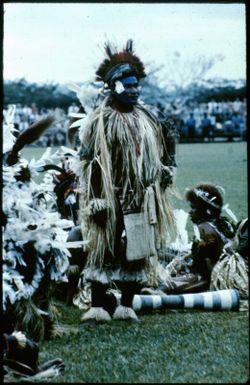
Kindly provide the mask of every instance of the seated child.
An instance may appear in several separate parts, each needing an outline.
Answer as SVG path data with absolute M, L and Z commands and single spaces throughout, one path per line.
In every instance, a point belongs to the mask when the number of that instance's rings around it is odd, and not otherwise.
M 192 245 L 191 253 L 181 258 L 177 257 L 172 260 L 167 266 L 168 277 L 162 283 L 159 288 L 166 293 L 172 293 L 195 292 L 209 289 L 212 270 L 222 253 L 224 246 L 229 242 L 233 241 L 235 234 L 234 226 L 221 214 L 223 205 L 223 198 L 218 188 L 214 185 L 210 183 L 201 183 L 193 188 L 186 191 L 186 200 L 190 203 L 191 209 L 189 214 L 194 225 L 195 235 Z

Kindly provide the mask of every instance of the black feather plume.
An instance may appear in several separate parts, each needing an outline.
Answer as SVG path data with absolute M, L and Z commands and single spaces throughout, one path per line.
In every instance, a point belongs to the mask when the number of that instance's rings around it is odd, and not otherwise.
M 55 120 L 55 119 L 54 115 L 48 115 L 48 116 L 34 123 L 19 135 L 12 149 L 8 155 L 7 160 L 8 165 L 13 165 L 17 163 L 18 159 L 18 153 L 26 144 L 30 144 L 36 141 L 44 132 L 47 129 L 52 125 Z
M 43 166 L 38 170 L 41 172 L 42 172 L 50 170 L 54 170 L 58 171 L 63 174 L 66 175 L 68 175 L 66 171 L 62 168 L 56 165 L 52 164 L 48 164 Z
M 133 40 L 131 39 L 129 39 L 126 44 L 126 51 L 132 53 L 133 51 Z
M 114 55 L 116 50 L 114 49 L 116 48 L 111 46 L 113 45 L 109 42 L 107 42 L 104 44 L 104 48 L 106 53 L 110 59 L 111 59 L 113 55 Z

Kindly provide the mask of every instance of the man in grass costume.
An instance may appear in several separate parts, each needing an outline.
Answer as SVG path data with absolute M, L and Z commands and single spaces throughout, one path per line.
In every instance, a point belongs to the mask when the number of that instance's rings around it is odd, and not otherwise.
M 106 94 L 103 100 L 86 119 L 81 131 L 80 167 L 79 176 L 81 189 L 79 218 L 83 239 L 89 240 L 87 262 L 84 271 L 84 278 L 91 283 L 91 308 L 82 316 L 82 321 L 93 323 L 115 319 L 128 319 L 132 321 L 139 321 L 132 307 L 133 296 L 140 291 L 141 286 L 153 278 L 153 261 L 157 256 L 157 251 L 165 246 L 174 237 L 174 225 L 172 211 L 169 202 L 169 195 L 173 189 L 175 132 L 169 121 L 162 122 L 144 105 L 138 102 L 139 94 L 139 81 L 146 76 L 143 63 L 134 53 L 132 40 L 128 40 L 124 49 L 120 52 L 110 44 L 106 44 L 105 49 L 107 56 L 96 71 L 96 80 L 104 83 Z M 111 312 L 105 304 L 107 299 L 106 290 L 114 282 L 121 291 L 121 303 Z

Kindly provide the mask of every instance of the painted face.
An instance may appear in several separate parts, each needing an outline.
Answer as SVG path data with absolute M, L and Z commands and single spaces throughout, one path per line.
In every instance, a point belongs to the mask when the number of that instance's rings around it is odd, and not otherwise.
M 115 88 L 113 94 L 114 97 L 123 103 L 131 105 L 135 105 L 137 102 L 139 95 L 139 90 L 138 86 L 139 84 L 137 78 L 134 76 L 129 76 L 129 77 L 119 80 L 115 82 Z

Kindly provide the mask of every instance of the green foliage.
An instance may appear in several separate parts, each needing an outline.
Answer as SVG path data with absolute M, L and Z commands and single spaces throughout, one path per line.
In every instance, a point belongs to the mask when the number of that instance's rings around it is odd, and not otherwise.
M 23 79 L 18 80 L 5 82 L 4 87 L 4 105 L 5 109 L 9 104 L 21 104 L 22 106 L 26 105 L 31 106 L 34 102 L 38 108 L 51 108 L 53 109 L 58 107 L 63 109 L 66 111 L 69 106 L 72 102 L 76 102 L 77 99 L 74 93 L 72 92 L 65 93 L 60 91 L 58 84 L 52 83 L 48 83 L 40 85 L 36 83 L 30 83 Z
M 41 363 L 57 357 L 63 358 L 66 366 L 64 373 L 52 381 L 56 383 L 194 383 L 246 383 L 249 375 L 249 355 L 248 312 L 233 312 L 228 311 L 214 312 L 194 310 L 170 310 L 160 313 L 140 314 L 140 324 L 129 325 L 126 321 L 112 321 L 94 328 L 81 326 L 80 321 L 82 311 L 75 307 L 56 302 L 59 311 L 58 322 L 72 330 L 72 332 L 48 341 L 39 342 L 40 351 L 39 358 Z M 208 181 L 222 186 L 226 190 L 225 200 L 239 219 L 247 216 L 247 142 L 221 143 L 181 144 L 177 146 L 177 156 L 178 170 L 176 183 L 181 195 L 184 196 L 186 187 L 191 187 L 201 181 Z M 39 157 L 45 149 L 26 148 L 22 154 L 28 159 L 35 155 Z M 183 208 L 186 212 L 189 208 L 185 200 L 176 199 L 174 208 Z
M 206 103 L 212 100 L 214 100 L 218 102 L 221 101 L 233 101 L 237 99 L 237 98 L 241 100 L 245 99 L 246 97 L 246 85 L 241 87 L 237 88 L 231 85 L 219 86 L 214 85 L 211 89 L 204 87 L 197 87 L 193 86 L 193 88 L 189 91 L 189 95 L 193 95 L 192 96 L 191 100 L 197 100 L 197 101 Z
M 147 104 L 164 106 L 167 102 L 174 102 L 179 98 L 183 103 L 192 101 L 207 102 L 212 99 L 216 101 L 242 99 L 246 98 L 246 86 L 242 81 L 240 87 L 236 87 L 236 81 L 221 80 L 217 82 L 214 80 L 210 80 L 201 85 L 193 81 L 187 88 L 177 87 L 175 91 L 170 91 L 167 85 L 163 87 L 156 76 L 161 68 L 153 68 L 149 73 L 147 77 L 141 81 L 141 98 Z M 68 107 L 74 102 L 79 106 L 79 101 L 74 93 L 68 90 L 66 86 L 61 85 L 54 83 L 37 84 L 28 82 L 24 79 L 4 82 L 4 107 L 6 108 L 8 104 L 18 104 L 31 106 L 33 102 L 40 108 L 61 108 L 67 111 Z

